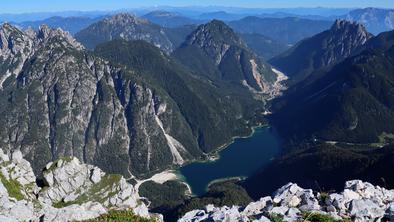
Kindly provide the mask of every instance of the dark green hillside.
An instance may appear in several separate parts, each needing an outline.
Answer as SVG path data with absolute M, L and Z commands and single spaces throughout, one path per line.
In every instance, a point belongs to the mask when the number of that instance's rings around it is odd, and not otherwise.
M 124 65 L 131 69 L 136 70 L 144 78 L 166 90 L 168 94 L 176 103 L 185 119 L 192 129 L 195 137 L 198 142 L 201 149 L 208 152 L 227 142 L 232 137 L 240 134 L 242 135 L 249 132 L 248 128 L 253 121 L 248 124 L 247 121 L 252 119 L 257 111 L 262 108 L 260 103 L 254 100 L 248 92 L 240 93 L 224 85 L 219 88 L 211 84 L 208 80 L 191 75 L 191 71 L 179 64 L 155 47 L 145 42 L 141 41 L 128 42 L 119 40 L 100 45 L 95 50 L 96 54 L 116 63 Z
M 170 28 L 165 28 L 165 32 L 167 36 L 174 46 L 174 48 L 177 48 L 181 46 L 187 38 L 197 27 L 197 25 L 187 25 L 183 26 Z
M 290 90 L 286 95 L 274 102 L 274 108 L 277 112 L 273 116 L 273 121 L 284 136 L 290 139 L 300 140 L 310 138 L 356 143 L 371 143 L 378 142 L 380 136 L 384 133 L 394 133 L 394 125 L 389 123 L 394 123 L 394 48 L 387 45 L 386 49 L 368 50 L 337 65 L 327 72 L 319 74 L 320 78 L 310 81 L 306 81 L 294 90 Z
M 394 51 L 393 37 L 394 32 L 381 34 L 365 44 L 363 52 L 353 57 L 346 59 L 327 71 L 323 70 L 316 72 L 309 78 L 289 89 L 284 96 L 274 101 L 272 105 L 274 113 L 271 117 L 272 123 L 284 138 L 284 146 L 283 155 L 275 160 L 271 165 L 246 180 L 244 186 L 254 198 L 269 194 L 279 187 L 289 182 L 293 182 L 303 187 L 308 187 L 324 191 L 341 190 L 346 180 L 359 179 L 392 188 L 394 184 L 392 169 L 394 165 Z
M 267 60 L 272 58 L 286 51 L 289 47 L 288 45 L 284 44 L 260 34 L 259 34 L 253 33 L 255 34 L 240 34 L 241 38 L 245 41 L 249 48 L 250 48 L 257 54 L 263 58 Z
M 273 82 L 276 80 L 276 74 L 271 70 L 271 66 L 266 63 L 250 50 L 243 41 L 231 28 L 221 21 L 214 20 L 206 24 L 201 25 L 191 34 L 188 37 L 184 44 L 172 54 L 183 64 L 194 70 L 199 74 L 209 78 L 217 84 L 222 81 L 230 83 L 244 91 L 250 88 L 256 91 L 260 91 L 270 93 Z
M 394 166 L 394 146 L 392 145 L 382 148 L 376 149 L 362 148 L 351 148 L 344 145 L 313 144 L 304 146 L 298 150 L 288 154 L 274 161 L 272 165 L 246 180 L 243 185 L 254 199 L 258 199 L 262 196 L 271 194 L 279 187 L 291 182 L 295 183 L 304 188 L 312 188 L 318 191 L 330 192 L 334 190 L 338 191 L 343 189 L 345 181 L 354 179 L 358 179 L 366 181 L 392 189 L 394 186 L 394 182 L 392 170 Z
M 361 47 L 372 37 L 362 25 L 345 21 L 337 20 L 329 30 L 320 33 L 312 37 L 302 40 L 286 52 L 271 59 L 270 63 L 279 69 L 291 78 L 292 83 L 301 81 L 306 78 L 314 72 L 319 69 L 325 68 L 334 65 L 351 55 Z

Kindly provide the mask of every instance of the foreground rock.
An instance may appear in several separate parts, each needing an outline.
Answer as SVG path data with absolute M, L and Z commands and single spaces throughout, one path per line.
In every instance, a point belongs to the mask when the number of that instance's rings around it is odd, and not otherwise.
M 78 221 L 96 218 L 110 210 L 132 210 L 134 214 L 145 218 L 158 217 L 158 215 L 151 215 L 146 206 L 140 199 L 133 186 L 127 182 L 122 176 L 107 174 L 100 169 L 91 165 L 83 164 L 76 158 L 64 158 L 48 164 L 43 173 L 45 186 L 41 188 L 37 186 L 35 176 L 29 162 L 24 159 L 20 151 L 16 151 L 9 155 L 5 154 L 0 148 L 0 221 Z
M 225 206 L 220 208 L 209 204 L 205 209 L 191 211 L 185 214 L 178 222 L 217 221 L 269 221 L 272 216 L 280 217 L 285 221 L 308 221 L 312 215 L 323 215 L 338 220 L 349 219 L 353 221 L 390 221 L 394 220 L 394 190 L 388 190 L 359 180 L 347 181 L 343 193 L 334 193 L 330 194 L 322 193 L 316 193 L 309 189 L 303 189 L 296 184 L 290 183 L 277 190 L 273 196 L 263 197 L 259 201 L 253 202 L 245 207 L 235 206 L 229 207 Z

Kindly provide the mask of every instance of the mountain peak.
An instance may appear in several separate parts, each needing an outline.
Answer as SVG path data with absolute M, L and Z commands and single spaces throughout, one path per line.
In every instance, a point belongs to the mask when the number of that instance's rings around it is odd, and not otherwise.
M 227 45 L 235 45 L 245 47 L 245 45 L 242 41 L 231 28 L 222 21 L 214 19 L 211 22 L 201 25 L 191 34 L 186 42 L 187 44 L 192 45 L 206 46 L 214 44 Z
M 214 25 L 227 26 L 223 21 L 217 19 L 213 19 L 214 20 L 210 20 L 212 21 L 206 24 L 210 25 Z
M 342 30 L 351 29 L 356 30 L 360 32 L 368 33 L 366 29 L 362 24 L 355 22 L 347 20 L 339 19 L 337 19 L 334 23 L 331 28 L 331 30 L 337 31 L 338 30 Z
M 13 33 L 21 33 L 21 32 L 18 28 L 7 22 L 6 22 L 2 24 L 0 28 L 0 39 L 2 36 L 5 37 L 11 35 Z
M 320 33 L 312 37 L 302 41 L 291 49 L 279 56 L 271 60 L 272 64 L 273 64 L 292 77 L 295 82 L 305 78 L 317 69 L 324 68 L 339 62 L 351 55 L 367 42 L 372 36 L 365 28 L 363 25 L 354 22 L 343 20 L 336 20 L 329 30 Z
M 362 24 L 356 22 L 345 20 L 340 20 L 340 19 L 335 21 L 330 30 L 331 32 L 342 36 L 342 38 L 347 40 L 347 41 L 355 43 L 355 45 L 361 45 L 365 44 L 367 40 L 368 40 L 373 36 L 366 29 Z
M 82 49 L 84 48 L 81 44 L 74 39 L 69 32 L 65 31 L 64 31 L 60 28 L 53 29 L 48 26 L 49 25 L 44 24 L 40 26 L 37 33 L 36 34 L 36 38 L 41 41 L 47 41 L 51 39 L 57 38 L 61 40 L 66 42 L 77 49 L 81 50 Z
M 168 54 L 172 52 L 174 48 L 173 44 L 167 34 L 166 30 L 160 26 L 152 23 L 145 19 L 140 18 L 128 13 L 120 13 L 92 24 L 88 27 L 75 34 L 76 39 L 89 49 L 94 49 L 99 44 L 116 39 L 123 39 L 128 41 L 135 40 L 143 40 L 148 42 L 163 50 Z

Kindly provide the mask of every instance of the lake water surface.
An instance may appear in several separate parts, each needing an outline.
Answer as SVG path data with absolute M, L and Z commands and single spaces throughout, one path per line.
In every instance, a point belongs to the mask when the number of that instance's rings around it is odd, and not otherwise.
M 273 131 L 270 127 L 262 127 L 260 128 L 256 128 L 254 133 L 251 137 L 235 139 L 234 143 L 233 143 L 220 152 L 220 157 L 217 161 L 199 162 L 195 162 L 180 168 L 179 173 L 190 186 L 194 195 L 201 195 L 205 193 L 209 184 L 214 181 L 234 177 L 247 177 L 271 162 L 274 157 L 279 153 L 280 147 L 279 137 Z

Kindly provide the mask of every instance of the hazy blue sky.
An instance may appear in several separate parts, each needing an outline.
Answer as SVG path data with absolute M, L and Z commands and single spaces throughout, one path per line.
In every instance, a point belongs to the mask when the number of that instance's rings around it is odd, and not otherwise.
M 95 10 L 109 10 L 150 6 L 164 5 L 175 6 L 207 6 L 211 5 L 226 6 L 270 8 L 275 7 L 315 7 L 319 6 L 326 7 L 366 7 L 370 6 L 377 7 L 394 8 L 394 0 L 136 0 L 56 0 L 0 0 L 1 4 L 0 13 L 40 12 L 49 11 L 82 10 L 82 11 Z

